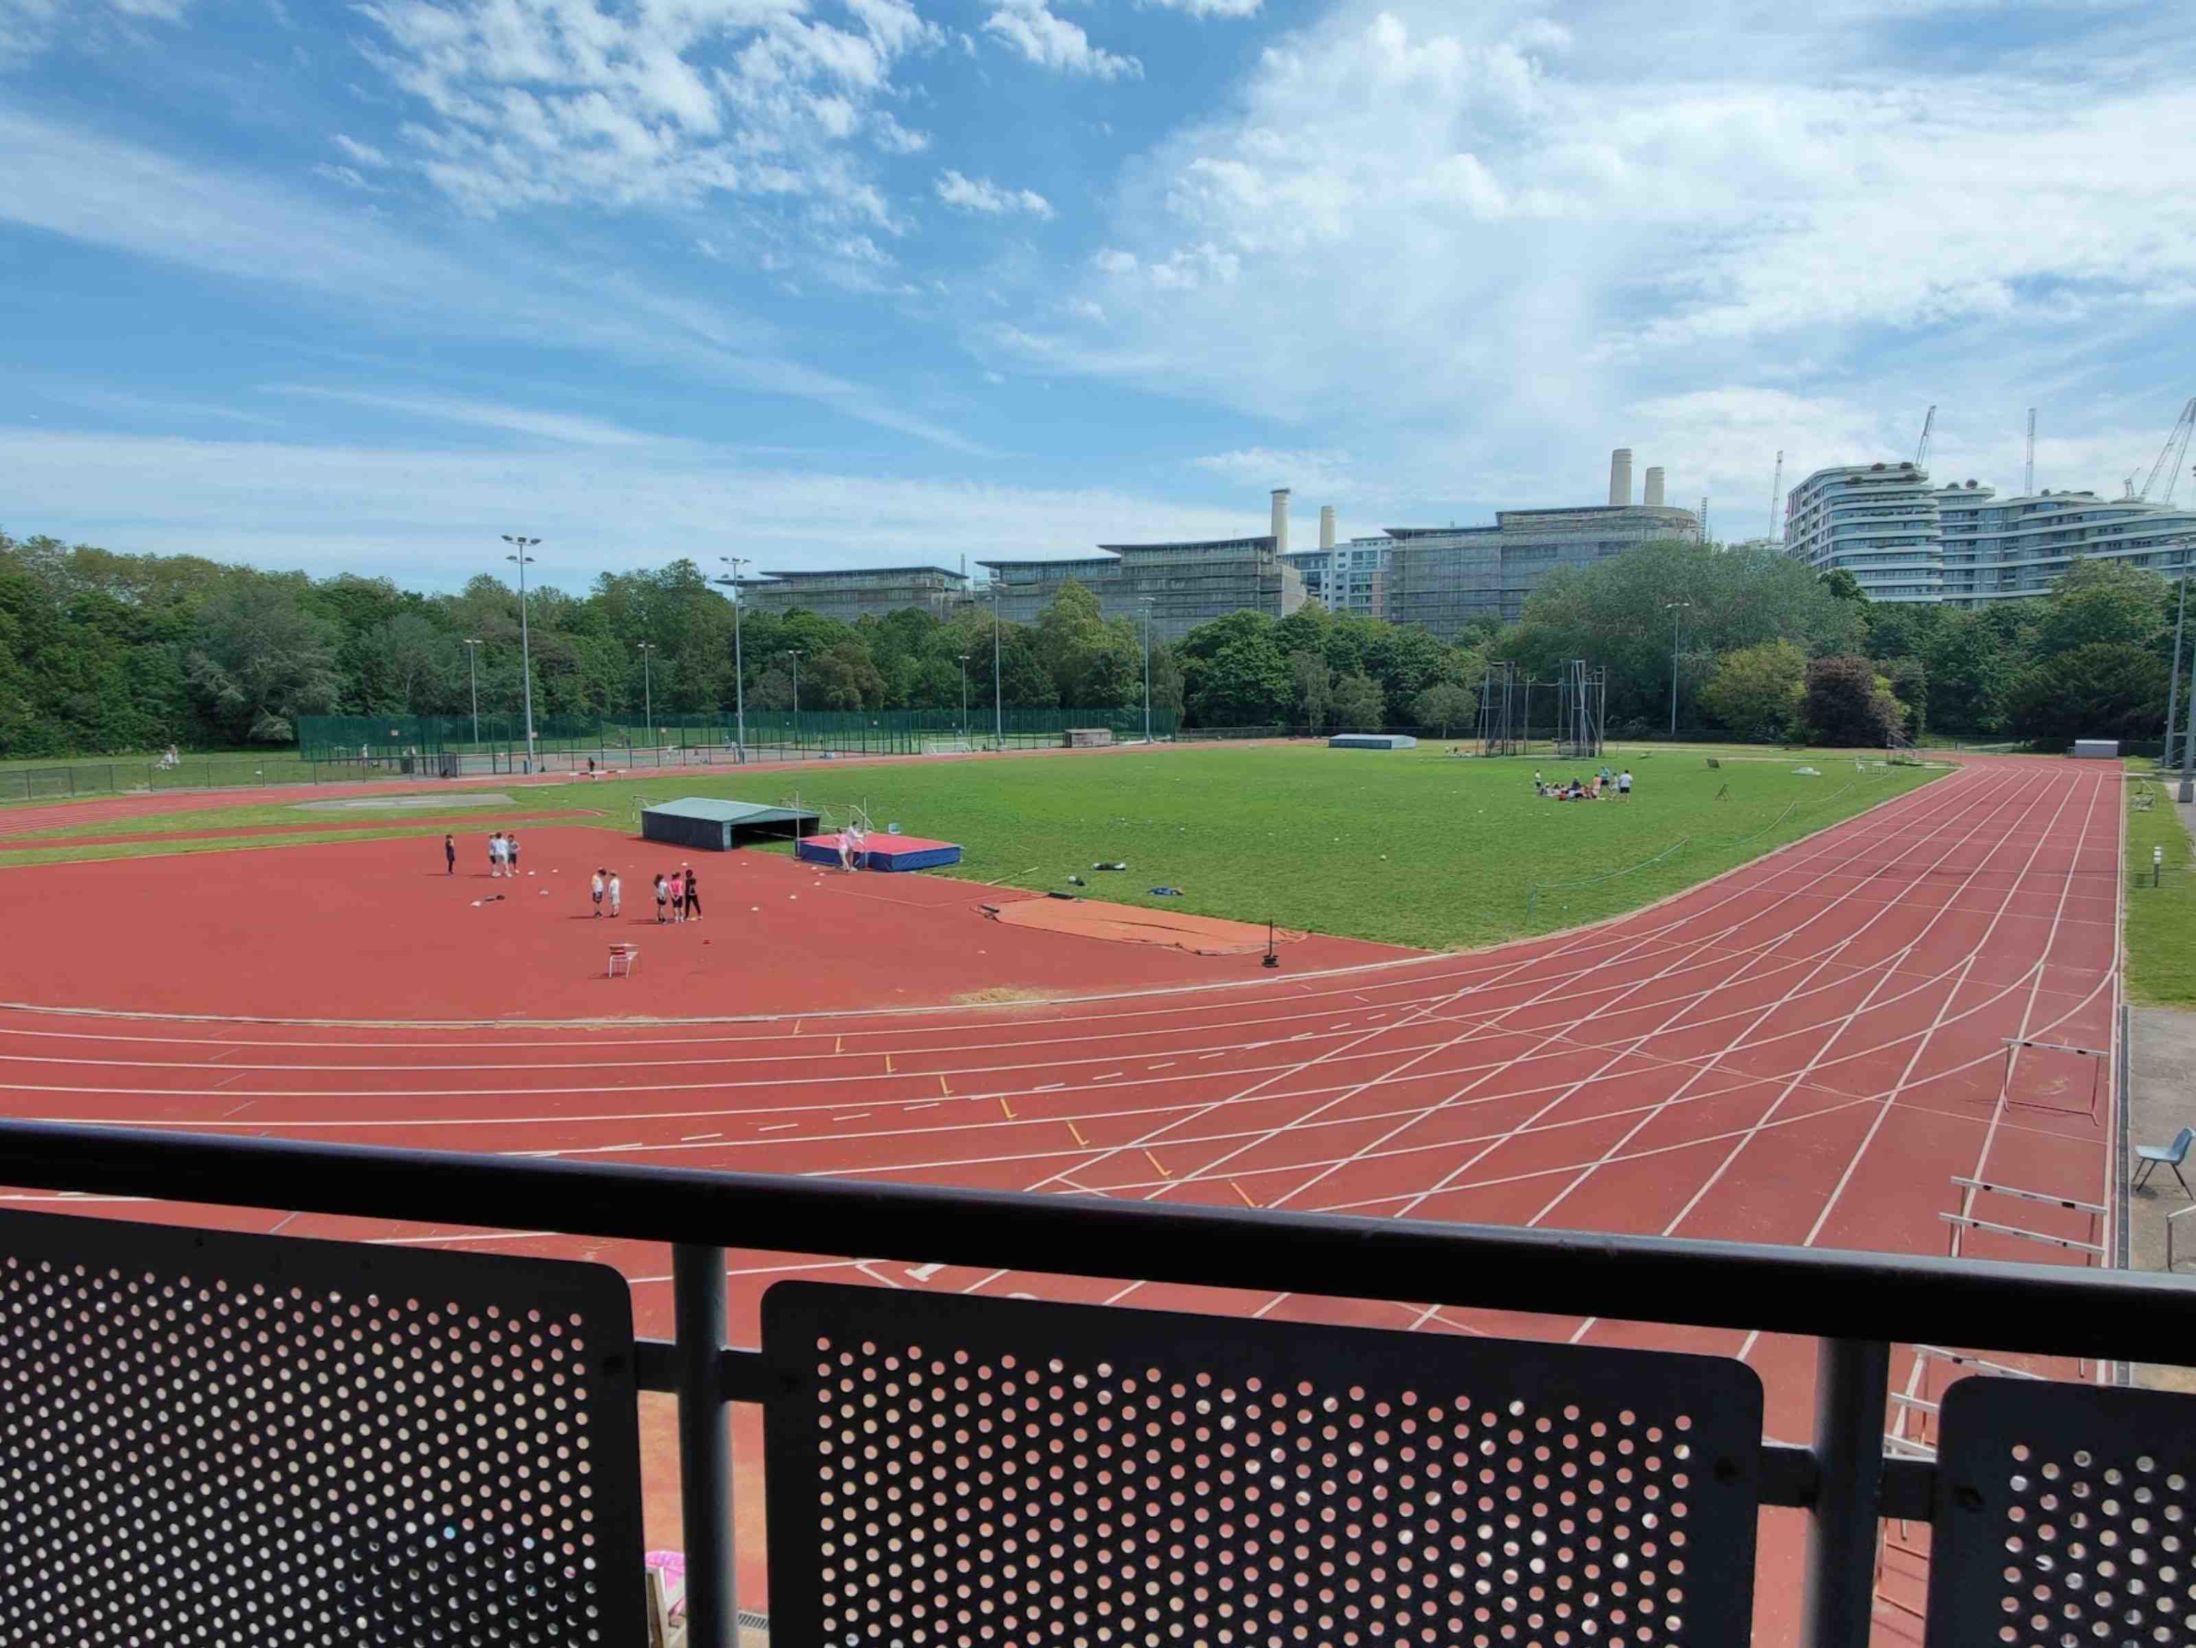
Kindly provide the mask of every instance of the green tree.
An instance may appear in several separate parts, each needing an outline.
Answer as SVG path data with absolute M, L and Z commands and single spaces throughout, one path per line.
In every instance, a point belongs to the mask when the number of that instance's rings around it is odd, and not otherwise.
M 190 660 L 191 684 L 215 724 L 234 742 L 279 743 L 291 740 L 296 715 L 331 710 L 340 689 L 334 625 L 309 613 L 301 600 L 303 580 L 252 578 L 235 582 L 208 599 L 200 615 L 199 643 Z
M 1746 736 L 1786 737 L 1800 724 L 1807 687 L 1807 657 L 1803 649 L 1790 641 L 1776 640 L 1730 651 L 1721 657 L 1701 693 L 1701 705 L 1719 725 Z
M 1609 669 L 1608 715 L 1612 725 L 1635 719 L 1659 726 L 1666 717 L 1672 665 L 1673 617 L 1677 634 L 1681 699 L 1695 698 L 1725 653 L 1783 638 L 1813 655 L 1850 653 L 1861 641 L 1865 626 L 1863 605 L 1842 601 L 1801 563 L 1770 547 L 1713 548 L 1689 542 L 1663 541 L 1639 546 L 1583 568 L 1561 569 L 1546 578 L 1527 602 L 1523 618 L 1496 643 L 1496 653 L 1544 680 L 1558 679 L 1568 660 L 1581 658 Z
M 1305 650 L 1290 655 L 1288 661 L 1293 682 L 1292 723 L 1316 737 L 1325 730 L 1331 715 L 1332 675 L 1323 657 L 1315 651 Z
M 2165 715 L 2168 695 L 2168 666 L 2144 646 L 2122 640 L 2085 644 L 2038 659 L 2021 672 L 2010 694 L 2011 723 L 2016 732 L 2034 740 L 2065 743 L 2081 737 L 2143 739 L 2156 737 Z
M 1385 696 L 1378 682 L 1363 673 L 1342 676 L 1335 684 L 1333 695 L 1334 724 L 1339 731 L 1379 731 L 1385 719 Z
M 1853 655 L 1816 658 L 1807 665 L 1803 713 L 1811 738 L 1827 745 L 1874 747 L 1884 745 L 1900 723 L 1899 707 L 1867 658 Z
M 1412 718 L 1416 725 L 1432 729 L 1444 737 L 1472 726 L 1477 712 L 1477 693 L 1472 689 L 1454 682 L 1438 681 L 1419 692 L 1412 704 Z
M 1187 673 L 1190 710 L 1200 724 L 1210 726 L 1251 726 L 1284 723 L 1289 717 L 1294 684 L 1290 668 L 1267 632 L 1238 633 L 1209 658 L 1194 661 Z
M 2085 559 L 2076 561 L 2054 582 L 2035 631 L 2036 654 L 2043 658 L 2095 645 L 2152 646 L 2166 627 L 2171 584 L 2160 575 L 2117 561 Z

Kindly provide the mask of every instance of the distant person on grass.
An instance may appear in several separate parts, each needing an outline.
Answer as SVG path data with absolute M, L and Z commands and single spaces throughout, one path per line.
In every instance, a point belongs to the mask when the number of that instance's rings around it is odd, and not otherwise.
M 654 879 L 654 889 L 657 913 L 656 918 L 657 924 L 663 924 L 666 919 L 666 909 L 668 894 L 666 878 L 659 872 Z
M 699 921 L 702 914 L 698 891 L 698 877 L 690 866 L 683 866 L 684 888 L 683 914 L 686 918 Z
M 1628 799 L 1633 787 L 1633 775 L 1627 767 L 1618 775 L 1617 784 L 1619 799 Z
M 603 916 L 603 905 L 606 889 L 606 871 L 598 867 L 591 879 L 591 894 L 594 918 L 599 919 Z
M 614 920 L 619 917 L 621 909 L 622 886 L 619 874 L 614 870 L 609 873 L 607 887 L 610 915 Z
M 457 857 L 457 852 L 452 835 L 446 833 L 443 845 L 446 864 L 446 875 L 454 876 Z

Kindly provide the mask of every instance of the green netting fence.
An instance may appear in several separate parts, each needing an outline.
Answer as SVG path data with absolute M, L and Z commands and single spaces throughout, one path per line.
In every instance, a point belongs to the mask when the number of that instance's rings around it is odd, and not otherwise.
M 973 705 L 966 718 L 957 710 L 846 711 L 750 709 L 745 716 L 745 750 L 749 760 L 807 754 L 924 754 L 967 748 L 1062 746 L 1076 730 L 1101 730 L 1120 742 L 1145 737 L 1146 712 L 1140 707 L 1007 709 L 998 715 Z M 521 770 L 526 760 L 523 716 L 500 714 L 441 716 L 307 716 L 298 718 L 300 759 L 428 774 Z M 535 753 L 540 767 L 558 770 L 594 761 L 605 766 L 692 765 L 739 759 L 742 743 L 740 721 L 729 711 L 618 718 L 548 715 L 535 717 Z M 1155 707 L 1148 722 L 1152 738 L 1173 738 L 1178 730 L 1178 716 Z

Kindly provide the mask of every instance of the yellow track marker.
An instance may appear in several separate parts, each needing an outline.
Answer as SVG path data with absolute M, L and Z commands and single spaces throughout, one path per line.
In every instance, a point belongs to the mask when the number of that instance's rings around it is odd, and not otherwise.
M 951 1093 L 950 1087 L 945 1076 L 941 1074 L 938 1079 L 942 1095 L 950 1097 Z
M 1166 1169 L 1153 1152 L 1147 1148 L 1143 1152 L 1161 1177 L 1170 1179 L 1174 1176 Z
M 1088 1141 L 1075 1122 L 1069 1121 L 1066 1125 L 1073 1136 L 1078 1146 L 1087 1147 Z
M 1260 1205 L 1246 1192 L 1242 1188 L 1239 1183 L 1231 1179 L 1229 1183 L 1247 1207 L 1255 1209 Z
M 884 1056 L 885 1073 L 889 1074 L 894 1073 L 891 1055 L 887 1052 Z
M 1006 1118 L 1010 1120 L 1016 1119 L 1015 1114 L 1006 1098 L 1002 1097 L 998 1100 Z
M 835 1037 L 834 1054 L 843 1052 L 843 1036 Z

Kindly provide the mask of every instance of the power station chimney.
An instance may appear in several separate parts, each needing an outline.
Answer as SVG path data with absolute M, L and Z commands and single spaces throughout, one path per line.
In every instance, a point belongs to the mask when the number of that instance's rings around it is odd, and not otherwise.
M 1334 549 L 1336 540 L 1336 510 L 1334 506 L 1328 505 L 1321 508 L 1319 519 L 1319 548 L 1324 551 Z
M 1286 554 L 1289 548 L 1289 511 L 1290 489 L 1285 487 L 1272 490 L 1271 498 L 1271 534 L 1275 541 L 1276 554 Z
M 1665 499 L 1664 468 L 1650 467 L 1645 471 L 1644 484 L 1644 504 L 1648 507 L 1663 507 Z
M 1626 447 L 1613 450 L 1610 467 L 1609 490 L 1609 505 L 1613 507 L 1628 506 L 1631 502 L 1631 483 L 1632 451 Z

